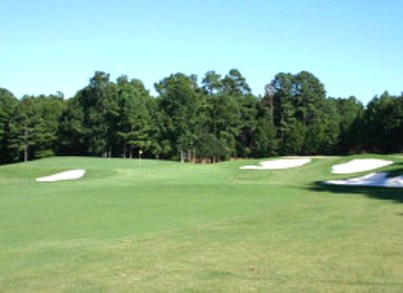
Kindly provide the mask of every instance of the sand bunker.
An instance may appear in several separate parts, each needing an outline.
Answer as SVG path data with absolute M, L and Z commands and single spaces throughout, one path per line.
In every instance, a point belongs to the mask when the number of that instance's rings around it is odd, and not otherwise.
M 80 178 L 83 177 L 86 171 L 82 169 L 78 169 L 74 170 L 71 170 L 59 173 L 49 176 L 38 178 L 35 180 L 38 182 L 51 182 L 67 180 L 75 180 Z
M 367 171 L 383 167 L 388 165 L 393 164 L 393 162 L 379 159 L 356 159 L 349 162 L 343 164 L 335 165 L 332 168 L 332 173 L 337 174 L 348 174 L 360 172 Z
M 300 158 L 298 159 L 280 159 L 276 160 L 266 161 L 259 163 L 259 166 L 246 166 L 240 167 L 240 169 L 259 170 L 270 170 L 281 169 L 285 169 L 302 166 L 312 161 L 308 158 Z
M 403 175 L 398 177 L 388 178 L 386 172 L 380 172 L 378 173 L 373 173 L 360 177 L 349 179 L 340 180 L 326 181 L 326 184 L 338 185 L 359 186 L 375 186 L 380 187 L 399 188 L 403 188 Z

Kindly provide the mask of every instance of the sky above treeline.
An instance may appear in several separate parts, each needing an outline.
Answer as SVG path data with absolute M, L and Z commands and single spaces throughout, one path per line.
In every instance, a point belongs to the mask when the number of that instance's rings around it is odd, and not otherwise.
M 232 68 L 237 68 L 245 77 L 255 95 L 262 95 L 266 84 L 279 72 L 297 73 L 303 70 L 313 73 L 325 85 L 328 96 L 337 97 L 355 96 L 365 104 L 375 95 L 387 90 L 396 95 L 403 91 L 403 0 L 344 0 L 334 1 L 312 0 L 287 0 L 283 1 L 259 0 L 205 0 L 201 1 L 185 0 L 152 0 L 148 1 L 118 0 L 74 0 L 64 1 L 42 0 L 2 0 L 0 6 L 0 87 L 6 88 L 19 97 L 25 95 L 51 94 L 61 91 L 69 98 L 89 83 L 89 78 L 98 70 L 110 73 L 112 81 L 123 74 L 142 80 L 151 93 L 155 94 L 154 83 L 176 72 L 199 75 L 199 82 L 207 71 L 212 70 L 224 75 Z

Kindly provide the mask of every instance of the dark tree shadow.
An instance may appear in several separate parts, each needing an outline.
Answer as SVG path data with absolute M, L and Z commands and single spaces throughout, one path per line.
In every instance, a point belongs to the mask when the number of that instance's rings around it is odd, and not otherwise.
M 317 181 L 312 184 L 313 185 L 307 188 L 310 190 L 320 192 L 328 192 L 338 194 L 358 194 L 366 196 L 370 198 L 382 200 L 391 200 L 397 203 L 403 203 L 403 188 L 392 188 L 376 187 L 354 186 L 332 185 Z M 403 175 L 403 163 L 395 164 L 393 169 L 387 170 L 388 174 L 388 177 L 395 177 Z

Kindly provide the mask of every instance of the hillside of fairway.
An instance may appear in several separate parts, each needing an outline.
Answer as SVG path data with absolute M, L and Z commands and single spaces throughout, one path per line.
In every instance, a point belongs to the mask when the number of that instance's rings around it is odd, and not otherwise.
M 0 167 L 0 292 L 257 292 L 353 292 L 403 292 L 403 189 L 331 186 L 321 185 L 320 181 L 354 177 L 366 174 L 337 175 L 331 173 L 331 166 L 357 158 L 377 158 L 392 160 L 395 164 L 379 169 L 397 175 L 403 174 L 403 155 L 366 155 L 364 156 L 315 158 L 310 163 L 300 167 L 284 170 L 240 170 L 239 166 L 256 164 L 262 160 L 248 160 L 206 165 L 182 164 L 174 162 L 145 160 L 140 167 L 136 160 L 86 158 L 53 158 Z M 35 182 L 35 178 L 46 176 L 72 169 L 86 169 L 86 175 L 79 180 L 48 183 Z

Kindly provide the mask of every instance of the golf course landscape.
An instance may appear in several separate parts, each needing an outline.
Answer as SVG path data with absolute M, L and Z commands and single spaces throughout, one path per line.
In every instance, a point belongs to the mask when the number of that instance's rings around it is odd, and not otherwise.
M 386 155 L 363 155 L 331 157 L 313 157 L 307 165 L 281 170 L 241 170 L 241 166 L 257 164 L 263 160 L 243 160 L 213 164 L 181 164 L 177 162 L 157 160 L 139 160 L 80 157 L 56 157 L 9 165 L 0 166 L 0 292 L 302 292 L 403 292 L 403 189 L 355 186 L 335 186 L 322 184 L 323 181 L 363 176 L 373 171 L 350 174 L 332 174 L 331 167 L 355 159 L 374 158 L 395 162 L 373 172 L 386 171 L 395 176 L 403 175 L 403 154 Z M 77 180 L 54 182 L 35 182 L 36 178 L 74 169 L 85 169 L 85 175 Z

